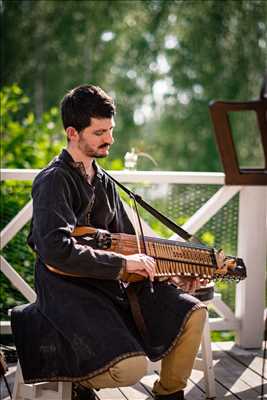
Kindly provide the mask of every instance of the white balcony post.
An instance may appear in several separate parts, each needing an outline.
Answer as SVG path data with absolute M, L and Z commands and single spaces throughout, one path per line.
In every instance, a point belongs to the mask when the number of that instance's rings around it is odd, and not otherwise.
M 28 284 L 16 271 L 4 258 L 4 257 L 0 256 L 0 271 L 7 277 L 14 287 L 16 287 L 24 296 L 29 302 L 34 302 L 36 299 L 36 295 L 34 291 Z
M 236 343 L 243 348 L 257 348 L 261 347 L 263 338 L 264 324 L 265 290 L 266 266 L 267 240 L 267 226 L 266 222 L 267 214 L 267 188 L 256 186 L 243 187 L 240 193 L 239 213 L 238 244 L 238 255 L 244 259 L 247 269 L 248 278 L 241 282 L 237 285 L 236 296 L 236 316 L 240 321 L 240 329 L 236 339 Z

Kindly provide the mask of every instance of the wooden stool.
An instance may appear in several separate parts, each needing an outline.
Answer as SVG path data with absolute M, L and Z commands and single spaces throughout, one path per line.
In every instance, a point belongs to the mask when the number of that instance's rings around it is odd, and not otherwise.
M 209 322 L 208 317 L 204 326 L 202 339 L 201 344 L 201 352 L 202 358 L 198 357 L 195 360 L 194 366 L 193 368 L 204 372 L 205 385 L 206 393 L 206 398 L 211 399 L 216 398 L 215 382 L 215 378 L 213 365 L 212 350 L 210 332 Z M 207 305 L 211 302 L 214 297 L 214 282 L 204 287 L 199 289 L 194 295 L 196 297 Z
M 72 384 L 71 382 L 47 382 L 31 384 L 25 384 L 23 378 L 19 362 L 18 361 L 17 366 L 13 391 L 12 399 L 15 400 L 71 400 Z

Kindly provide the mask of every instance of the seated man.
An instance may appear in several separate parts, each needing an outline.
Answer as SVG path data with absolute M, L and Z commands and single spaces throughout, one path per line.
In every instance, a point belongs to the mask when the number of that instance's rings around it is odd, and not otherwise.
M 177 279 L 178 288 L 169 282 L 153 281 L 153 294 L 150 289 L 155 273 L 155 259 L 144 254 L 125 255 L 97 248 L 85 243 L 81 244 L 72 234 L 76 227 L 85 225 L 107 230 L 112 233 L 123 233 L 134 234 L 134 230 L 128 218 L 113 182 L 97 164 L 95 159 L 107 156 L 114 141 L 113 135 L 115 111 L 114 101 L 101 89 L 91 85 L 83 85 L 68 92 L 61 103 L 62 118 L 67 138 L 67 148 L 38 174 L 33 184 L 33 215 L 29 243 L 36 253 L 35 283 L 37 296 L 36 303 L 18 308 L 12 313 L 12 325 L 25 383 L 64 380 L 73 382 L 73 399 L 95 399 L 93 388 L 110 388 L 133 385 L 146 374 L 146 356 L 154 361 L 162 359 L 161 373 L 153 388 L 155 399 L 183 399 L 187 380 L 190 375 L 199 344 L 207 313 L 204 304 L 185 292 L 194 290 L 200 286 L 199 280 Z M 146 279 L 136 283 L 124 284 L 121 280 L 124 271 L 141 275 Z M 134 315 L 129 293 L 136 299 L 139 316 Z M 138 318 L 145 322 L 141 330 L 136 322 Z

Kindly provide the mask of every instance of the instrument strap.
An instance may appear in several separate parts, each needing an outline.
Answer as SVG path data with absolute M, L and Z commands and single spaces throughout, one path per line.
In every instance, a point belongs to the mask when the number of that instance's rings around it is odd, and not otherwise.
M 141 310 L 138 298 L 134 288 L 130 285 L 126 288 L 126 291 L 128 298 L 132 314 L 133 317 L 136 325 L 139 331 L 139 332 L 145 341 L 148 340 L 148 334 L 146 326 Z
M 151 344 L 151 337 L 148 330 L 147 330 L 146 326 L 139 302 L 138 295 L 138 291 L 137 293 L 136 288 L 131 285 L 129 285 L 126 289 L 126 291 L 129 301 L 134 321 L 137 328 L 144 342 L 146 349 L 150 349 L 149 350 L 157 353 L 162 352 L 162 345 L 155 345 Z
M 192 235 L 185 230 L 180 226 L 175 223 L 167 217 L 154 208 L 149 204 L 143 200 L 141 196 L 134 193 L 114 178 L 104 170 L 103 171 L 109 178 L 132 198 L 147 211 L 161 222 L 168 228 L 178 235 L 186 241 L 194 242 L 199 244 L 203 244 L 202 243 L 198 238 L 193 235 Z

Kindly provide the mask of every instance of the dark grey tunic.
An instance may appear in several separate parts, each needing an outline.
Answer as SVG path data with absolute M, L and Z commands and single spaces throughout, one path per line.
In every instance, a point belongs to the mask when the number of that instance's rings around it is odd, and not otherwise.
M 148 335 L 145 341 L 139 333 L 132 316 L 128 299 L 125 290 L 117 278 L 124 264 L 124 255 L 97 250 L 87 245 L 80 245 L 70 236 L 75 226 L 88 225 L 114 232 L 135 233 L 127 216 L 113 183 L 95 163 L 96 173 L 93 183 L 89 184 L 82 170 L 73 160 L 67 151 L 63 150 L 59 156 L 35 178 L 32 191 L 33 203 L 33 216 L 29 244 L 38 253 L 35 274 L 36 303 L 15 308 L 12 313 L 12 328 L 25 382 L 32 382 L 48 380 L 66 380 L 77 381 L 94 376 L 106 370 L 117 361 L 130 356 L 147 354 L 153 361 L 160 359 L 172 348 L 180 334 L 184 324 L 193 310 L 205 306 L 193 297 L 178 290 L 174 286 L 159 282 L 155 283 L 155 293 L 151 295 L 147 281 L 131 284 L 135 288 L 146 325 Z M 79 274 L 77 278 L 62 276 L 49 271 L 45 264 L 57 267 L 64 272 Z

